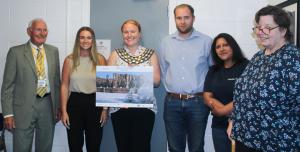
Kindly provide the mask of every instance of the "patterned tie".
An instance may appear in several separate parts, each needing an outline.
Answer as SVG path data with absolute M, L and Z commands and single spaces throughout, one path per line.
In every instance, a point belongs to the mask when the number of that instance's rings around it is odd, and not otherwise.
M 41 48 L 37 48 L 38 54 L 37 52 L 36 63 L 36 68 L 37 72 L 38 80 L 45 80 L 46 76 L 45 73 L 44 60 L 44 56 L 41 50 L 39 49 Z M 41 98 L 42 97 L 46 94 L 47 90 L 47 87 L 45 87 L 38 85 L 37 90 L 37 96 L 38 94 Z

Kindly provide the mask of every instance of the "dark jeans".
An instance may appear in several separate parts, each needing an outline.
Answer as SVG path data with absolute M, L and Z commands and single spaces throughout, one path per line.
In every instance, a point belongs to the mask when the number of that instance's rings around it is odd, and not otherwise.
M 155 116 L 154 112 L 149 109 L 143 108 L 130 108 L 126 109 L 121 109 L 116 112 L 111 114 L 111 118 L 113 126 L 115 138 L 117 146 L 118 152 L 150 152 L 151 146 L 151 139 Z
M 212 128 L 212 133 L 213 141 L 215 152 L 231 152 L 231 142 L 227 135 L 227 131 L 226 133 L 227 128 Z
M 185 152 L 186 141 L 188 141 L 189 152 L 204 152 L 204 137 L 206 128 L 207 120 L 209 113 L 209 109 L 203 102 L 203 97 L 195 97 L 187 100 L 183 100 L 177 99 L 168 95 L 167 95 L 165 99 L 164 108 L 164 119 L 167 136 L 169 151 L 172 152 Z
M 102 136 L 102 128 L 100 122 L 100 115 L 102 110 L 98 107 L 95 107 L 95 93 L 91 94 L 87 94 L 71 92 L 67 106 L 67 111 L 69 115 L 70 125 L 70 129 L 67 129 L 69 148 L 70 152 L 81 152 L 84 144 L 84 137 L 85 135 L 86 146 L 87 152 L 100 152 L 100 147 Z

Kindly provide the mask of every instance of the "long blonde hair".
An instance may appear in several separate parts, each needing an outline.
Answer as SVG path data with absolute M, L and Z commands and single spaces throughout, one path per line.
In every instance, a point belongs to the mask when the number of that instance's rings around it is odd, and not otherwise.
M 98 65 L 99 63 L 98 58 L 98 54 L 96 46 L 95 34 L 93 29 L 89 27 L 84 26 L 79 29 L 76 35 L 75 43 L 73 49 L 73 51 L 70 57 L 72 58 L 73 64 L 72 68 L 72 72 L 76 70 L 80 63 L 79 59 L 80 57 L 80 33 L 83 31 L 89 31 L 91 33 L 92 39 L 92 46 L 90 52 L 90 58 L 93 64 L 92 72 L 93 71 L 95 71 L 97 63 Z

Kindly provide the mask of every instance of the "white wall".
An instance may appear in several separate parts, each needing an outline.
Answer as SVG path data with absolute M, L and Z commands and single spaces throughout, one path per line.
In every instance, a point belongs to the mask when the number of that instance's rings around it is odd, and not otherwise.
M 256 43 L 252 33 L 252 28 L 254 25 L 254 18 L 255 14 L 259 9 L 268 4 L 266 0 L 252 0 L 250 1 L 232 0 L 178 0 L 169 0 L 169 32 L 172 33 L 176 30 L 176 26 L 175 26 L 173 10 L 176 5 L 183 3 L 187 3 L 193 6 L 195 13 L 195 21 L 194 26 L 197 30 L 206 34 L 213 38 L 220 33 L 228 33 L 232 35 L 236 39 L 244 53 L 246 57 L 251 58 L 259 49 Z
M 269 5 L 276 5 L 281 3 L 285 1 L 288 1 L 286 0 L 267 0 Z
M 24 43 L 28 41 L 28 37 L 26 33 L 26 29 L 29 21 L 34 18 L 43 18 L 48 24 L 49 33 L 48 36 L 47 43 L 52 44 L 58 47 L 60 52 L 60 60 L 61 66 L 66 55 L 70 53 L 75 39 L 75 35 L 80 26 L 89 25 L 90 21 L 90 0 L 1 0 L 0 11 L 0 18 L 1 22 L 0 35 L 0 87 L 2 84 L 3 74 L 7 51 L 12 46 Z M 56 126 L 53 151 L 58 152 L 64 152 L 69 151 L 67 145 L 66 132 L 64 127 L 59 122 Z M 7 147 L 9 152 L 12 151 L 12 140 L 11 133 L 6 132 L 6 137 Z

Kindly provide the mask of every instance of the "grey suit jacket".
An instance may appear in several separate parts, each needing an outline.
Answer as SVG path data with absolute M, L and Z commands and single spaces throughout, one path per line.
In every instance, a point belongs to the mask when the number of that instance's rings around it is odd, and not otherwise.
M 13 114 L 15 122 L 17 128 L 25 128 L 29 127 L 32 116 L 33 109 L 32 107 L 36 99 L 37 77 L 34 59 L 32 53 L 31 47 L 29 41 L 25 44 L 21 45 L 10 48 L 10 49 L 7 55 L 4 73 L 2 86 L 1 93 L 1 100 L 3 115 Z M 48 69 L 48 75 L 50 86 L 51 95 L 52 101 L 52 107 L 54 118 L 53 123 L 55 123 L 55 117 L 58 111 L 58 107 L 60 106 L 59 100 L 60 92 L 60 72 L 59 53 L 57 48 L 48 44 L 44 44 L 44 47 L 47 59 Z

